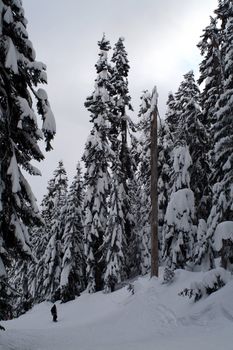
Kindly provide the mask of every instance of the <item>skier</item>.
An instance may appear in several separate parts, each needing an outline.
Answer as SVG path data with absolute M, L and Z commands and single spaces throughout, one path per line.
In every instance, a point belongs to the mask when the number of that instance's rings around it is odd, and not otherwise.
M 51 309 L 51 313 L 53 317 L 53 322 L 57 322 L 57 309 L 55 304 L 54 304 Z

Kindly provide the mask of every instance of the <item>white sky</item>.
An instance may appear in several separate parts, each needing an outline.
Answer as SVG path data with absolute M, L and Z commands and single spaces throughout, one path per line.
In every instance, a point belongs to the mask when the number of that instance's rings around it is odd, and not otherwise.
M 84 106 L 85 98 L 92 93 L 96 74 L 94 67 L 98 57 L 97 41 L 101 39 L 103 32 L 110 41 L 112 48 L 120 36 L 125 36 L 125 44 L 131 68 L 129 78 L 129 87 L 135 112 L 130 115 L 133 119 L 137 116 L 141 93 L 145 88 L 150 90 L 157 84 L 160 98 L 159 102 L 161 115 L 164 114 L 167 95 L 169 91 L 175 92 L 182 78 L 183 74 L 192 69 L 198 74 L 198 65 L 200 61 L 199 51 L 196 46 L 203 29 L 209 24 L 209 17 L 217 6 L 217 0 L 81 0 L 23 0 L 25 15 L 28 20 L 28 33 L 37 54 L 37 60 L 44 62 L 47 66 L 48 80 L 47 92 L 57 122 L 57 135 L 53 143 L 54 151 L 45 154 L 46 160 L 42 163 L 37 165 L 42 172 L 42 177 L 30 177 L 29 181 L 36 196 L 40 202 L 46 191 L 47 183 L 61 158 L 64 162 L 70 181 L 75 173 L 76 163 L 81 159 L 85 142 L 90 130 L 89 115 Z

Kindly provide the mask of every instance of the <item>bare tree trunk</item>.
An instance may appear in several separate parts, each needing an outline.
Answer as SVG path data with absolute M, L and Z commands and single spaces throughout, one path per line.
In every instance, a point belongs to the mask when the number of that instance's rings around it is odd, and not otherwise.
M 158 204 L 157 187 L 158 173 L 157 164 L 158 160 L 157 147 L 157 104 L 152 112 L 151 129 L 151 277 L 156 276 L 158 277 Z

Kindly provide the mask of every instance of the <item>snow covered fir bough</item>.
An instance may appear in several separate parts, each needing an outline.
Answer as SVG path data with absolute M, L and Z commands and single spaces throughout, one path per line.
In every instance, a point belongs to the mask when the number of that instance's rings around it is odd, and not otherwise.
M 99 54 L 96 66 L 96 77 L 92 94 L 84 102 L 90 117 L 91 130 L 86 142 L 81 162 L 77 162 L 76 174 L 69 187 L 64 163 L 60 161 L 39 209 L 23 170 L 32 175 L 40 175 L 40 171 L 30 164 L 32 160 L 41 161 L 44 157 L 38 144 L 41 139 L 45 141 L 47 151 L 51 150 L 51 142 L 56 132 L 55 122 L 46 91 L 40 86 L 47 82 L 46 67 L 43 63 L 37 62 L 34 50 L 26 29 L 27 25 L 21 1 L 17 0 L 6 1 L 0 0 L 1 65 L 0 131 L 1 144 L 0 153 L 0 320 L 12 319 L 24 313 L 40 302 L 47 301 L 64 303 L 73 300 L 85 291 L 91 294 L 102 290 L 105 294 L 113 292 L 136 278 L 152 272 L 152 276 L 157 275 L 159 265 L 164 267 L 161 281 L 165 288 L 171 288 L 180 270 L 203 273 L 203 280 L 193 281 L 178 292 L 197 301 L 216 291 L 232 281 L 233 261 L 233 129 L 232 117 L 233 89 L 233 5 L 231 0 L 220 0 L 209 25 L 204 29 L 199 46 L 203 59 L 200 65 L 200 75 L 197 82 L 192 71 L 186 73 L 176 93 L 169 93 L 166 115 L 160 121 L 157 106 L 157 91 L 143 91 L 138 118 L 130 118 L 134 113 L 128 86 L 129 62 L 123 38 L 119 38 L 112 51 L 105 34 L 98 43 Z M 158 121 L 157 129 L 153 129 L 154 121 Z M 32 106 L 36 102 L 37 114 Z M 41 116 L 41 126 L 37 124 Z

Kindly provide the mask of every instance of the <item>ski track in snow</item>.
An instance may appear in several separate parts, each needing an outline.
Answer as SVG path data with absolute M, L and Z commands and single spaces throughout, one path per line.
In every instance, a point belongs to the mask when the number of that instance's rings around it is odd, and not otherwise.
M 151 280 L 147 277 L 139 278 L 133 283 L 135 292 L 133 296 L 125 287 L 111 294 L 106 295 L 101 292 L 91 295 L 85 293 L 74 301 L 64 304 L 57 303 L 58 311 L 58 323 L 54 324 L 51 320 L 50 309 L 51 303 L 46 302 L 36 306 L 26 314 L 17 319 L 1 323 L 6 327 L 6 332 L 0 332 L 0 350 L 145 350 L 178 350 L 187 348 L 191 350 L 201 349 L 210 350 L 218 350 L 223 347 L 228 350 L 232 349 L 233 335 L 232 329 L 233 315 L 232 295 L 233 291 L 233 282 L 229 283 L 226 287 L 197 303 L 193 303 L 186 298 L 177 295 L 180 291 L 196 278 L 201 280 L 201 273 L 192 273 L 185 271 L 177 271 L 175 282 L 168 286 L 162 285 L 160 281 L 156 279 Z

